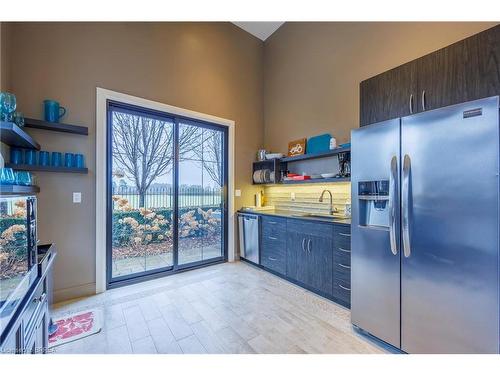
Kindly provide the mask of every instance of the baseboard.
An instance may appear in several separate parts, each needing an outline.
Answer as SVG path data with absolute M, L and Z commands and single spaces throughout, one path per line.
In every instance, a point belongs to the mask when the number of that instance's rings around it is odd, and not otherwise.
M 59 302 L 77 298 L 88 296 L 96 294 L 96 284 L 94 283 L 85 284 L 76 286 L 68 288 L 60 289 L 54 291 L 54 304 Z

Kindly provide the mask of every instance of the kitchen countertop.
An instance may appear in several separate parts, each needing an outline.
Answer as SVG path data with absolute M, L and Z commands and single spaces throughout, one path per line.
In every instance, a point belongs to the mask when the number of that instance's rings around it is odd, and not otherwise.
M 321 217 L 299 216 L 304 214 L 304 212 L 293 211 L 287 210 L 258 210 L 242 209 L 237 212 L 248 213 L 257 215 L 261 215 L 276 216 L 288 218 L 312 221 L 318 221 L 330 223 L 347 225 L 351 226 L 351 219 L 331 218 Z

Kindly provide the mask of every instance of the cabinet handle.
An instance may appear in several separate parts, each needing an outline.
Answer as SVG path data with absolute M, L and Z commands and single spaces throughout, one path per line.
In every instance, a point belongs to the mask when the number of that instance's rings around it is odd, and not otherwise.
M 274 258 L 269 256 L 268 259 L 272 261 L 276 261 L 277 259 L 278 258 Z
M 45 291 L 44 293 L 42 293 L 39 297 L 35 297 L 32 301 L 33 303 L 37 303 L 41 302 L 45 299 L 46 295 Z
M 413 94 L 410 94 L 409 103 L 409 110 L 410 114 L 413 114 Z
M 306 250 L 305 249 L 305 242 L 306 238 L 304 237 L 302 241 L 302 249 L 305 253 Z
M 343 233 L 339 232 L 338 234 L 341 236 L 347 237 L 351 237 L 351 234 Z
M 343 286 L 344 285 L 342 285 L 338 283 L 337 285 L 342 289 L 347 291 L 351 291 L 351 289 Z
M 346 269 L 350 269 L 352 267 L 339 263 L 338 264 L 339 266 Z
M 273 240 L 277 240 L 277 238 L 276 237 L 268 236 L 269 239 Z
M 346 249 L 344 249 L 340 247 L 338 247 L 339 250 L 346 253 L 351 253 L 351 251 Z
M 422 105 L 422 110 L 424 111 L 426 110 L 425 99 L 426 92 L 427 91 L 423 90 L 422 95 L 422 101 L 421 99 Z
M 267 223 L 272 224 L 273 224 L 273 225 L 278 223 L 274 221 L 270 221 Z
M 308 243 L 307 248 L 309 253 L 311 253 L 311 246 L 312 248 L 311 243 L 312 242 L 311 239 L 308 239 Z

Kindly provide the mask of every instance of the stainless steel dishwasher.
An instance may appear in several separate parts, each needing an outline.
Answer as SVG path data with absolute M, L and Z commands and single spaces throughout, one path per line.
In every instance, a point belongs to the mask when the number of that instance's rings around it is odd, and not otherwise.
M 240 256 L 246 260 L 256 264 L 260 264 L 259 228 L 259 215 L 244 213 L 238 213 L 239 233 Z

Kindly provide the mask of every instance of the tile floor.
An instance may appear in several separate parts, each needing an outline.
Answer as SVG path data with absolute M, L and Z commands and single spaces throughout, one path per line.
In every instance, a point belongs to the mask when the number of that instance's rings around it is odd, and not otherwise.
M 385 349 L 355 332 L 351 327 L 349 310 L 266 272 L 241 262 L 216 265 L 112 290 L 99 295 L 54 305 L 54 317 L 83 310 L 87 307 L 101 307 L 103 314 L 103 328 L 100 333 L 55 348 L 55 353 L 373 353 L 385 353 Z

